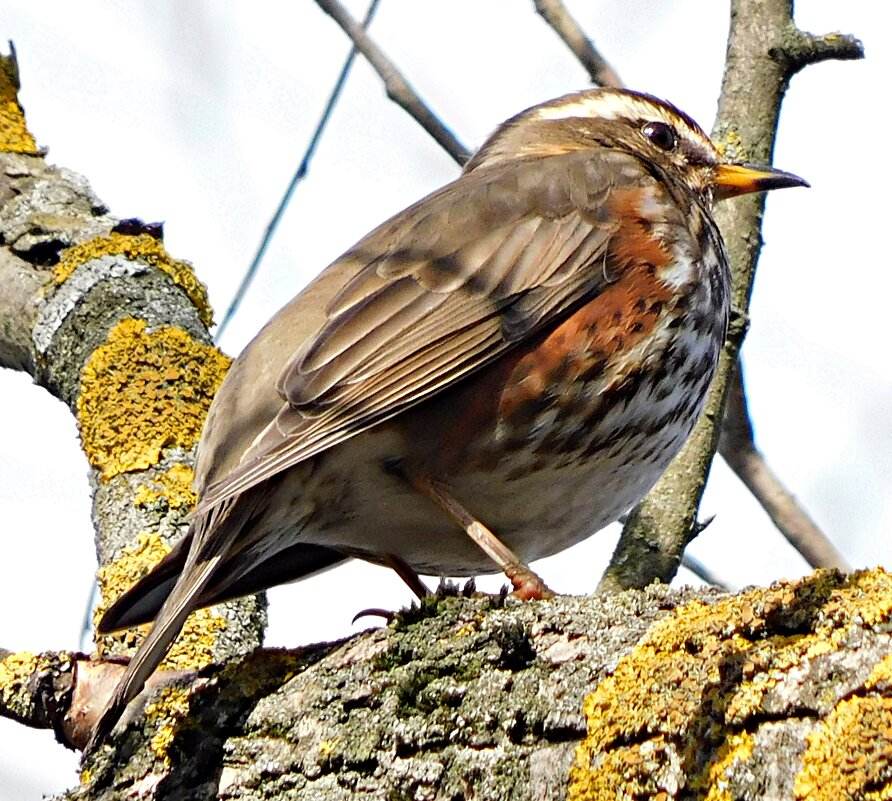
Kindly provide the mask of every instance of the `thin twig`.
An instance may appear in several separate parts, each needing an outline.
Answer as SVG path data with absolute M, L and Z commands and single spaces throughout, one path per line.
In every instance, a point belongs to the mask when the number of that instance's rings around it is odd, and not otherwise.
M 824 567 L 848 571 L 851 567 L 769 467 L 755 445 L 752 426 L 750 422 L 740 362 L 730 386 L 724 424 L 722 428 L 719 449 L 721 455 L 763 507 L 784 536 L 813 568 Z
M 576 56 L 587 71 L 591 79 L 596 85 L 604 87 L 623 88 L 623 82 L 610 64 L 599 52 L 578 23 L 572 16 L 560 0 L 533 0 L 536 10 Z
M 305 178 L 312 158 L 317 148 L 324 130 L 344 87 L 357 52 L 355 44 L 347 56 L 318 123 L 304 154 L 273 216 L 268 224 L 257 250 L 215 333 L 215 339 L 219 341 L 241 304 L 247 291 L 255 276 L 275 231 L 279 224 L 298 184 Z M 368 27 L 374 16 L 380 0 L 372 0 L 362 24 L 363 28 Z
M 681 564 L 684 567 L 705 583 L 724 591 L 731 592 L 733 588 L 725 581 L 715 573 L 700 560 L 686 552 L 683 556 Z
M 337 0 L 316 0 L 317 4 L 323 11 L 334 19 L 383 80 L 387 96 L 399 105 L 417 121 L 459 165 L 463 165 L 469 158 L 470 152 L 428 107 L 394 64 L 368 36 L 363 28 L 357 23 Z

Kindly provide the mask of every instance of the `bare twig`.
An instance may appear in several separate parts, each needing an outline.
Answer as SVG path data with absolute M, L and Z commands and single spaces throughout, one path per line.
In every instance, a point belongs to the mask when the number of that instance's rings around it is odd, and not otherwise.
M 863 44 L 854 36 L 834 33 L 821 36 L 802 31 L 791 25 L 788 36 L 782 48 L 771 52 L 772 56 L 786 61 L 791 74 L 797 72 L 806 66 L 828 60 L 856 60 L 864 58 Z
M 317 4 L 323 11 L 334 19 L 383 80 L 387 96 L 399 105 L 413 117 L 458 164 L 463 165 L 471 155 L 469 151 L 427 106 L 414 89 L 402 75 L 394 63 L 387 58 L 381 50 L 369 37 L 360 24 L 355 21 L 337 0 L 316 0 Z
M 651 492 L 630 515 L 610 565 L 598 588 L 603 592 L 645 586 L 655 580 L 668 581 L 674 576 L 685 546 L 696 533 L 696 514 L 717 445 L 727 396 L 745 329 L 746 314 L 761 243 L 760 227 L 765 197 L 753 194 L 719 206 L 714 213 L 729 249 L 733 272 L 732 307 L 735 313 L 703 416 L 683 450 Z M 792 75 L 805 64 L 828 58 L 828 37 L 814 37 L 794 28 L 791 0 L 732 0 L 729 45 L 717 118 L 712 137 L 724 146 L 732 158 L 770 164 L 781 102 Z M 858 45 L 855 39 L 839 36 L 839 54 L 849 59 Z
M 764 508 L 780 531 L 812 567 L 825 567 L 848 571 L 850 566 L 769 467 L 755 445 L 752 426 L 750 422 L 740 364 L 738 363 L 729 392 L 725 419 L 718 449 L 725 460 Z
M 731 586 L 702 562 L 688 553 L 684 553 L 681 564 L 684 567 L 705 583 L 709 585 L 728 592 L 732 591 Z
M 594 84 L 604 87 L 623 88 L 623 82 L 610 64 L 598 51 L 578 23 L 572 16 L 560 0 L 534 0 L 535 9 L 560 37 L 585 68 Z

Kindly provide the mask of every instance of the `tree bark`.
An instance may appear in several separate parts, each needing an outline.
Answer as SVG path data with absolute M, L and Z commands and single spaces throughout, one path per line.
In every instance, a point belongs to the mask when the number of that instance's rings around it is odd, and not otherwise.
M 544 603 L 441 595 L 399 615 L 389 626 L 334 643 L 295 651 L 258 651 L 222 667 L 216 666 L 150 690 L 108 744 L 91 756 L 82 774 L 83 785 L 62 798 L 95 801 L 134 798 L 219 799 L 563 799 L 720 798 L 829 799 L 881 798 L 892 789 L 892 576 L 879 570 L 846 576 L 831 571 L 734 595 L 659 587 L 600 597 L 561 597 Z M 42 686 L 19 669 L 19 686 Z M 73 668 L 76 699 L 81 664 Z M 57 697 L 44 683 L 43 696 Z

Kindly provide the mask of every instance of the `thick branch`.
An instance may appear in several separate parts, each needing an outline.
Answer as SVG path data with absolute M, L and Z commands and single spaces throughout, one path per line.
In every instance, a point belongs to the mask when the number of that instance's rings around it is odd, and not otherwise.
M 161 557 L 180 528 L 191 501 L 191 452 L 208 406 L 229 361 L 212 347 L 207 329 L 211 315 L 204 290 L 187 263 L 173 259 L 162 246 L 160 227 L 113 218 L 83 177 L 48 164 L 28 131 L 16 94 L 17 74 L 12 57 L 0 61 L 0 238 L 0 365 L 29 371 L 37 383 L 67 404 L 77 419 L 82 446 L 92 468 L 93 513 L 100 573 L 106 598 L 121 592 Z M 251 599 L 207 614 L 180 647 L 180 659 L 199 665 L 258 645 L 265 614 L 262 601 Z M 135 645 L 133 632 L 105 640 L 103 648 L 125 651 Z
M 360 23 L 355 20 L 337 0 L 316 0 L 317 4 L 323 11 L 334 19 L 383 80 L 387 96 L 407 111 L 459 165 L 465 164 L 470 155 L 469 151 L 428 107 L 404 77 L 396 66 L 370 38 Z
M 745 330 L 745 321 L 761 243 L 760 229 L 765 200 L 761 194 L 722 203 L 714 211 L 729 251 L 733 274 L 732 303 L 736 319 L 732 324 L 703 415 L 686 446 L 654 488 L 629 517 L 611 564 L 599 587 L 608 591 L 647 584 L 654 580 L 669 581 L 675 573 L 684 549 L 696 532 L 696 516 L 724 417 L 725 400 L 737 362 L 737 355 Z M 801 36 L 791 34 L 794 29 L 791 0 L 733 0 L 728 49 L 718 114 L 712 135 L 730 159 L 770 164 L 781 103 L 792 74 L 808 60 L 801 54 Z
M 892 645 L 888 627 L 892 605 L 892 578 L 877 571 L 845 577 L 830 572 L 736 596 L 658 588 L 597 598 L 557 598 L 545 604 L 454 597 L 433 599 L 384 628 L 357 636 L 342 644 L 289 652 L 260 651 L 192 681 L 166 686 L 145 699 L 145 711 L 117 730 L 112 743 L 89 757 L 78 801 L 149 795 L 155 797 L 339 799 L 372 798 L 475 798 L 490 801 L 547 801 L 568 798 L 646 798 L 717 797 L 794 799 L 801 782 L 819 782 L 831 788 L 827 798 L 850 798 L 890 780 L 887 730 L 892 723 L 890 685 L 884 660 Z

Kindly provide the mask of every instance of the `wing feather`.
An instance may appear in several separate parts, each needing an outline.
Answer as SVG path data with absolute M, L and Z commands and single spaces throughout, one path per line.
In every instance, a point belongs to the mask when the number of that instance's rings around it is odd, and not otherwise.
M 282 398 L 277 412 L 263 420 L 250 419 L 246 432 L 231 432 L 240 422 L 218 413 L 214 425 L 224 430 L 207 432 L 201 443 L 229 462 L 225 470 L 204 486 L 198 513 L 395 415 L 465 377 L 597 294 L 609 281 L 604 265 L 615 228 L 605 208 L 617 181 L 631 181 L 641 171 L 624 169 L 629 154 L 609 150 L 572 153 L 473 171 L 388 221 L 351 249 L 281 313 L 308 320 L 293 347 L 282 341 L 290 326 L 272 319 L 267 338 L 282 350 L 282 368 L 274 387 Z M 261 333 L 238 360 L 240 381 L 251 375 L 250 360 L 263 361 L 263 376 L 268 372 L 271 346 Z M 239 462 L 227 455 L 240 446 Z

